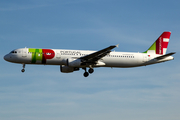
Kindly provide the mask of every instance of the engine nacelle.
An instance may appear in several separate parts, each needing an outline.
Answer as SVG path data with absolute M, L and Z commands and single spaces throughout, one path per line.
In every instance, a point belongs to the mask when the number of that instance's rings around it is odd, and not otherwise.
M 73 67 L 65 66 L 60 66 L 60 71 L 63 73 L 70 73 L 74 71 L 74 68 Z
M 72 67 L 80 67 L 81 63 L 81 60 L 79 59 L 68 58 L 67 61 L 67 66 Z
M 63 73 L 70 73 L 74 71 L 78 71 L 80 69 L 76 67 L 72 67 L 61 65 L 60 67 L 60 71 Z

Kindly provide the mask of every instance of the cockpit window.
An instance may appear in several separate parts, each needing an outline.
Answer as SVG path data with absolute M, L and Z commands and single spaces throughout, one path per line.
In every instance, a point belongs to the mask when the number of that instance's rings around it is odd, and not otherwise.
M 14 51 L 14 50 L 9 53 L 17 53 L 17 51 Z
M 14 53 L 14 51 L 9 52 L 12 53 Z

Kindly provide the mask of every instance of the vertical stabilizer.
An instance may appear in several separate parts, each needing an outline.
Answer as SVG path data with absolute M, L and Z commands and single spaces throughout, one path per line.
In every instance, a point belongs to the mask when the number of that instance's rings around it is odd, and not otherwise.
M 172 32 L 163 32 L 160 36 L 152 45 L 148 50 L 143 53 L 157 54 L 164 55 L 165 55 L 167 50 L 168 45 L 171 33 Z

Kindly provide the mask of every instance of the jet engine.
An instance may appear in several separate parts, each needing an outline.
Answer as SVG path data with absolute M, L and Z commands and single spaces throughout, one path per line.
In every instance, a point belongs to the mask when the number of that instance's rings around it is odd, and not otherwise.
M 63 65 L 60 66 L 60 71 L 63 73 L 70 73 L 74 71 L 78 71 L 80 69 L 76 67 L 71 67 Z
M 79 59 L 68 58 L 66 62 L 68 62 L 66 64 L 68 65 L 66 66 L 73 67 L 80 67 L 81 63 L 81 60 Z

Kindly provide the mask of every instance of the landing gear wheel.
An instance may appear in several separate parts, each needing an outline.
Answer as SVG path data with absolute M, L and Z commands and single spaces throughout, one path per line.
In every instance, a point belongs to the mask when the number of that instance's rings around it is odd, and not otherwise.
M 25 69 L 22 69 L 21 72 L 25 72 Z
M 87 71 L 91 74 L 94 72 L 94 69 L 91 68 Z
M 24 70 L 25 66 L 25 64 L 23 62 L 23 70 L 22 68 L 21 72 L 25 72 L 25 68 Z
M 89 75 L 88 71 L 87 73 L 86 71 L 84 74 L 84 77 L 88 77 Z

